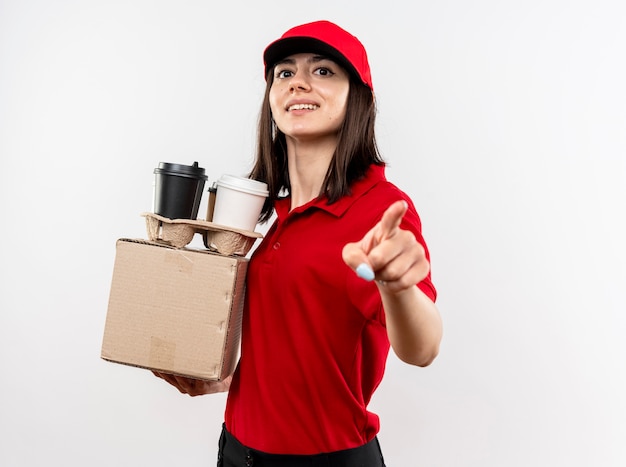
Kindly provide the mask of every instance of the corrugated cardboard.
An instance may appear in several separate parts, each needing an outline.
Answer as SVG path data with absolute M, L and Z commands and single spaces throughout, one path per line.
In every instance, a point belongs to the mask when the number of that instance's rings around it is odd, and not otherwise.
M 109 361 L 205 380 L 221 380 L 233 372 L 238 359 L 246 273 L 248 260 L 240 257 L 225 256 L 201 250 L 177 249 L 140 240 L 119 239 L 116 246 L 116 255 L 101 353 L 102 358 Z

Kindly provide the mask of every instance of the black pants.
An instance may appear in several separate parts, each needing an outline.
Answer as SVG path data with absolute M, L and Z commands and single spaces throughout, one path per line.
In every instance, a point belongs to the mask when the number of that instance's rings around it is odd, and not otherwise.
M 217 467 L 385 467 L 383 458 L 377 438 L 362 446 L 357 448 L 316 455 L 282 455 L 270 454 L 248 448 L 242 444 L 223 427 L 219 442 Z

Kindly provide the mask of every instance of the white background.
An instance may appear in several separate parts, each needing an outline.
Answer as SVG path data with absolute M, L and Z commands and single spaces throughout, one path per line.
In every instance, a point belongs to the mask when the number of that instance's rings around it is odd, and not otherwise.
M 621 0 L 437 1 L 321 1 L 304 3 L 289 1 L 72 1 L 0 0 L 0 194 L 2 215 L 0 241 L 0 466 L 130 466 L 213 465 L 225 400 L 224 394 L 190 399 L 145 371 L 99 360 L 117 237 L 146 237 L 141 211 L 151 210 L 153 170 L 161 160 L 189 164 L 197 159 L 213 181 L 224 173 L 245 174 L 254 154 L 255 124 L 264 86 L 261 56 L 264 46 L 291 26 L 316 19 L 331 19 L 357 35 L 368 48 L 379 107 L 378 132 L 380 147 L 389 164 L 388 177 L 412 196 L 422 217 L 446 329 L 440 356 L 427 370 L 406 366 L 391 355 L 386 377 L 371 406 L 382 418 L 381 440 L 389 466 L 626 466 L 626 343 L 625 293 L 626 181 L 626 8 Z

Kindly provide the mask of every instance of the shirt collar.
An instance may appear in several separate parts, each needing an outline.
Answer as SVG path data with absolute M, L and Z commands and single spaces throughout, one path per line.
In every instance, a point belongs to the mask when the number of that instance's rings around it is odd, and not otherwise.
M 323 210 L 337 217 L 341 217 L 349 208 L 354 202 L 378 183 L 386 180 L 385 173 L 385 166 L 372 164 L 368 169 L 364 177 L 354 182 L 351 186 L 351 193 L 341 198 L 333 204 L 327 204 L 327 199 L 325 195 L 312 200 L 308 203 L 295 209 L 292 213 L 300 213 L 314 208 Z M 283 219 L 291 213 L 289 211 L 291 202 L 290 197 L 277 199 L 274 205 L 278 219 Z

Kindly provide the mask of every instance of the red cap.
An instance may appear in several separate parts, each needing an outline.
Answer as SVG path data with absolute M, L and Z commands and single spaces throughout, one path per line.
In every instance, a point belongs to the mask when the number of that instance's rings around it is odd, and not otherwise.
M 357 38 L 335 24 L 328 21 L 316 21 L 291 28 L 278 39 L 270 44 L 265 50 L 263 55 L 265 68 L 265 75 L 279 61 L 292 54 L 310 52 L 319 53 L 333 59 L 357 77 L 373 91 L 370 69 L 365 48 Z

